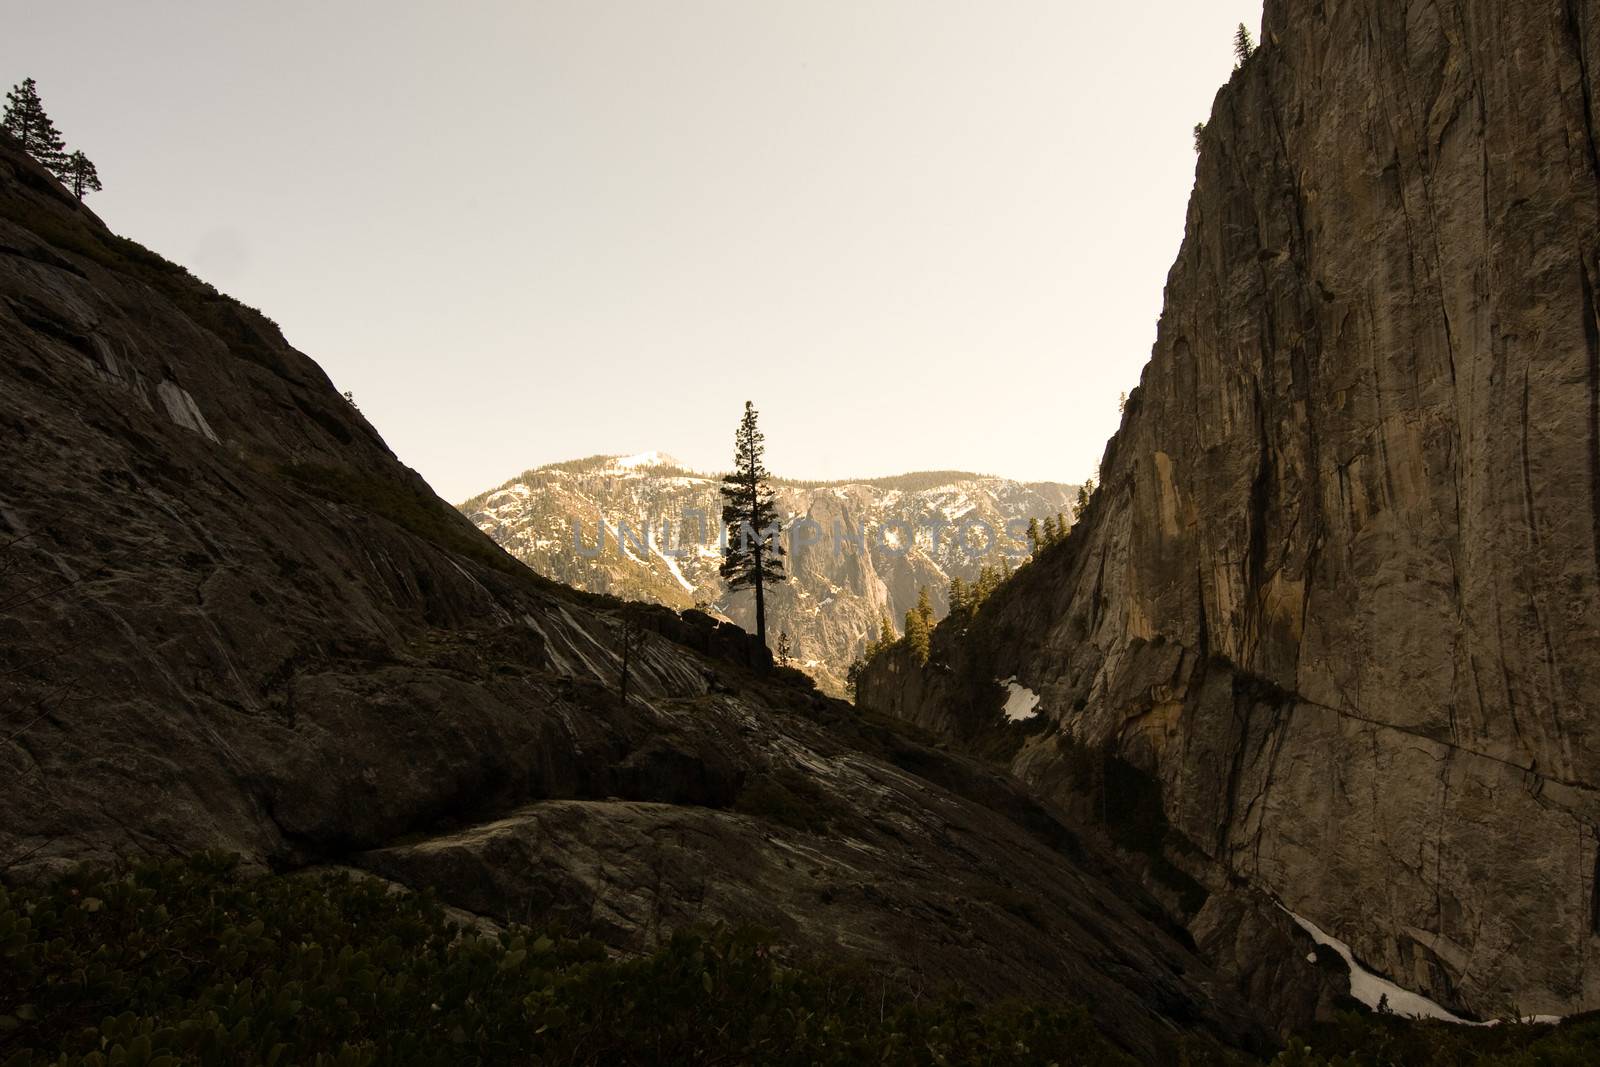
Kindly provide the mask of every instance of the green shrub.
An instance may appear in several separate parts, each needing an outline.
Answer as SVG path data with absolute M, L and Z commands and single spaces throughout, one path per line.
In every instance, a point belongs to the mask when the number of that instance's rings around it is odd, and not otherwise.
M 428 895 L 396 894 L 380 883 L 337 875 L 236 878 L 229 860 L 204 857 L 143 865 L 121 874 L 81 872 L 46 890 L 0 890 L 0 1062 L 9 1067 L 43 1064 L 154 1065 L 390 1064 L 961 1063 L 1119 1064 L 1131 1062 L 1105 1043 L 1081 1009 L 901 1001 L 848 972 L 781 966 L 767 941 L 746 931 L 678 935 L 648 959 L 612 960 L 593 945 L 511 930 L 492 939 L 457 929 Z
M 746 930 L 677 935 L 650 957 L 616 960 L 595 945 L 512 929 L 491 938 L 453 925 L 431 895 L 399 893 L 380 882 L 336 874 L 240 878 L 227 858 L 200 855 L 112 873 L 81 871 L 46 889 L 0 889 L 0 1064 L 10 1067 L 50 1064 L 137 1067 L 205 1065 L 532 1064 L 989 1064 L 1127 1065 L 1134 1062 L 1108 1044 L 1081 1008 L 1016 1004 L 983 1007 L 958 998 L 911 1000 L 855 970 L 782 964 L 769 940 Z M 1559 1026 L 1463 1027 L 1352 1013 L 1291 1044 L 1274 1067 L 1575 1067 L 1600 1061 L 1600 1017 L 1587 1017 Z M 1245 1064 L 1237 1055 L 1189 1043 L 1182 1062 Z
M 1600 1062 L 1600 1013 L 1570 1019 L 1558 1026 L 1546 1024 L 1506 1024 L 1489 1027 L 1471 1027 L 1437 1021 L 1420 1021 L 1365 1012 L 1341 1013 L 1334 1021 L 1316 1026 L 1312 1032 L 1290 1042 L 1289 1048 L 1273 1061 L 1272 1067 L 1504 1067 L 1586 1067 Z

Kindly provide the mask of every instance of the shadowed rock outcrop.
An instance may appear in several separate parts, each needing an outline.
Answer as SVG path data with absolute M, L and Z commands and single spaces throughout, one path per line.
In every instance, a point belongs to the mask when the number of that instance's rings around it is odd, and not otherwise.
M 270 322 L 104 227 L 26 157 L 0 143 L 0 810 L 0 877 L 39 879 L 76 862 L 221 848 L 276 870 L 339 862 L 371 870 L 497 918 L 559 924 L 632 951 L 685 924 L 755 921 L 776 929 L 800 952 L 872 966 L 897 983 L 1086 1002 L 1110 1035 L 1151 1062 L 1170 1062 L 1172 1043 L 1191 1033 L 1260 1049 L 1268 1032 L 1134 880 L 1009 777 L 860 719 L 729 624 L 579 593 L 544 580 L 507 556 L 398 461 L 363 417 Z M 643 629 L 624 706 L 617 679 L 624 611 Z
M 1029 736 L 1012 761 L 1019 775 L 1045 787 L 1062 781 L 1063 737 L 1111 749 L 1155 778 L 1171 829 L 1211 863 L 1209 880 L 1245 879 L 1349 942 L 1359 956 L 1403 984 L 1465 1010 L 1563 1013 L 1600 1006 L 1600 905 L 1596 882 L 1600 767 L 1600 381 L 1600 155 L 1596 133 L 1600 10 L 1568 0 L 1430 0 L 1423 2 L 1268 0 L 1261 47 L 1216 99 L 1152 358 L 1102 461 L 1102 489 L 1067 545 L 1026 566 L 963 636 L 943 626 L 926 671 L 898 657 L 879 662 L 861 684 L 864 703 L 965 738 L 994 733 L 1000 700 L 993 680 L 1015 676 L 1062 731 Z

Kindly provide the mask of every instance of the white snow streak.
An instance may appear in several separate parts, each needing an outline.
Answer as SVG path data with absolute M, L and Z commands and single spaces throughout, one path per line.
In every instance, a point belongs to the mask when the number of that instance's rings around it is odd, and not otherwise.
M 1454 1023 L 1476 1025 L 1455 1015 L 1428 998 L 1405 989 L 1393 982 L 1369 971 L 1356 960 L 1347 944 L 1327 934 L 1310 921 L 1284 908 L 1286 912 L 1319 944 L 1335 951 L 1343 958 L 1350 970 L 1351 996 L 1375 1011 L 1382 1000 L 1387 1010 L 1397 1015 L 1418 1018 L 1438 1019 Z
M 686 579 L 679 568 L 677 560 L 673 557 L 666 554 L 661 547 L 655 540 L 651 538 L 650 543 L 651 550 L 662 559 L 671 574 L 685 591 L 693 593 L 696 587 Z

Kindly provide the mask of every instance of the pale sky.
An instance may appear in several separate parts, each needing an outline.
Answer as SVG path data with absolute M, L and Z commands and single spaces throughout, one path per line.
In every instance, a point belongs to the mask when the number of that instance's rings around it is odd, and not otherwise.
M 107 188 L 89 203 L 112 226 L 269 315 L 357 401 L 397 453 L 454 502 L 549 460 L 660 449 L 701 470 L 727 467 L 743 401 L 756 401 L 776 473 L 819 480 L 955 467 L 1030 479 L 1078 480 L 1091 472 L 1151 349 L 1166 274 L 1177 253 L 1194 167 L 1191 131 L 1231 72 L 1234 25 L 1259 29 L 1261 0 L 1153 0 L 1139 6 L 1052 0 L 590 0 L 510 3 L 0 2 L 0 81 L 36 77 L 45 106 L 70 143 L 95 160 Z

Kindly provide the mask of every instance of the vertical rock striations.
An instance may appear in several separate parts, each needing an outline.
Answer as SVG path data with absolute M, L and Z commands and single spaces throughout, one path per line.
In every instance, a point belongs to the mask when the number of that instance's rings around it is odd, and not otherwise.
M 964 637 L 944 628 L 928 671 L 884 660 L 863 680 L 863 700 L 923 723 L 967 733 L 995 727 L 998 679 L 1016 675 L 1062 731 L 1030 735 L 1014 766 L 1040 784 L 1057 781 L 1064 736 L 1112 745 L 1159 780 L 1168 821 L 1224 872 L 1247 879 L 1351 943 L 1357 955 L 1403 984 L 1470 1011 L 1566 1012 L 1600 1006 L 1600 902 L 1596 881 L 1600 772 L 1600 271 L 1599 9 L 1576 0 L 1268 0 L 1261 48 L 1216 98 L 1152 359 L 1103 460 L 1103 488 L 1067 547 L 1027 566 Z

